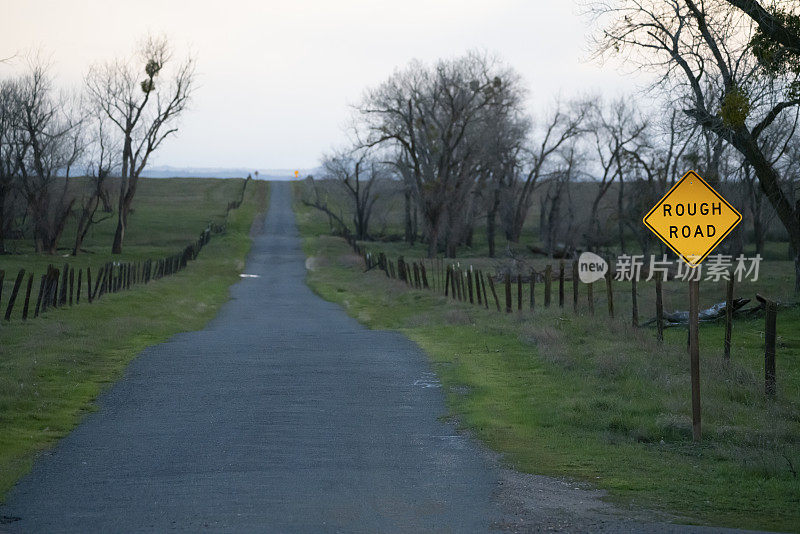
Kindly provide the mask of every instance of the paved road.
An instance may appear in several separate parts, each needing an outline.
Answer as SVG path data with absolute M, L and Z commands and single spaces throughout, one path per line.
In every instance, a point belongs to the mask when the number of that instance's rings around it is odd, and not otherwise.
M 131 363 L 124 377 L 98 400 L 99 409 L 41 459 L 11 493 L 1 515 L 20 518 L 0 528 L 26 532 L 114 532 L 184 530 L 295 532 L 484 532 L 493 528 L 631 531 L 642 527 L 596 515 L 608 512 L 595 493 L 573 489 L 570 484 L 545 477 L 522 478 L 501 468 L 472 442 L 439 419 L 445 412 L 442 393 L 420 349 L 397 333 L 366 330 L 336 306 L 317 297 L 304 285 L 305 270 L 287 184 L 274 184 L 267 218 L 255 239 L 245 272 L 259 276 L 240 280 L 232 289 L 232 298 L 205 330 L 177 335 L 165 343 L 147 349 Z
M 442 530 L 456 532 L 484 531 L 495 516 L 489 497 L 494 488 L 495 476 L 467 440 L 436 418 L 445 413 L 441 395 L 422 353 L 400 334 L 368 330 L 349 317 L 339 306 L 321 300 L 304 285 L 305 270 L 287 184 L 276 184 L 263 230 L 255 238 L 245 271 L 260 278 L 244 278 L 232 288 L 232 298 L 204 330 L 180 335 L 144 351 L 129 367 L 124 378 L 99 400 L 99 409 L 45 457 L 12 492 L 2 514 L 21 519 L 4 527 L 25 531 L 162 531 L 170 528 L 285 532 Z

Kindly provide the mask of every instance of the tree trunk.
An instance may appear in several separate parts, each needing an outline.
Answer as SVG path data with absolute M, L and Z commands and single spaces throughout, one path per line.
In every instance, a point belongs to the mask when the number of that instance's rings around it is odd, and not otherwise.
M 414 243 L 414 235 L 412 223 L 411 204 L 411 193 L 407 187 L 404 193 L 404 212 L 405 234 L 405 241 L 411 245 L 415 244 Z
M 415 243 L 418 238 L 419 234 L 418 229 L 418 209 L 414 204 L 412 211 L 413 215 L 412 222 L 411 245 Z
M 118 222 L 115 233 L 112 249 L 112 254 L 122 254 L 122 245 L 124 237 L 125 227 L 123 220 L 123 215 L 120 211 L 118 218 Z
M 133 196 L 135 191 L 133 183 L 131 183 L 127 189 L 125 194 L 121 193 L 122 197 L 120 204 L 120 208 L 118 216 L 118 222 L 112 247 L 112 254 L 121 254 L 125 233 L 127 226 L 127 219 L 132 203 Z
M 129 207 L 129 203 L 127 199 L 129 187 L 129 181 L 134 171 L 131 161 L 132 147 L 132 143 L 131 136 L 132 126 L 125 131 L 125 138 L 122 157 L 122 168 L 118 201 L 118 221 L 112 246 L 112 254 L 121 254 L 127 220 L 127 207 Z
M 438 224 L 431 224 L 429 230 L 428 258 L 435 258 L 438 251 Z
M 755 173 L 758 178 L 761 189 L 767 197 L 788 233 L 790 244 L 795 252 L 795 293 L 800 295 L 800 201 L 793 206 L 781 188 L 778 173 L 764 155 L 756 141 L 746 129 L 740 129 L 732 135 L 731 142 L 747 159 L 751 164 Z
M 618 230 L 618 235 L 620 246 L 620 250 L 623 255 L 625 253 L 626 245 L 624 235 L 624 181 L 620 175 L 617 204 Z
M 49 254 L 54 255 L 57 253 L 57 244 L 61 237 L 66 226 L 67 220 L 72 211 L 72 207 L 74 203 L 74 199 L 64 207 L 61 207 L 62 211 L 56 214 L 52 224 L 52 227 L 48 233 L 47 240 L 47 248 Z
M 84 240 L 92 223 L 93 217 L 100 203 L 100 199 L 97 195 L 93 195 L 88 202 L 82 211 L 77 227 L 76 236 L 72 253 L 73 257 L 77 255 L 81 248 Z
M 800 294 L 800 253 L 796 253 L 794 258 L 795 268 L 795 294 Z M 796 245 L 795 250 L 800 250 Z
M 754 237 L 756 248 L 756 253 L 761 255 L 764 251 L 764 226 L 761 222 L 760 217 L 756 216 L 753 220 L 753 225 Z
M 365 240 L 364 217 L 363 210 L 357 207 L 357 211 L 355 219 L 354 218 L 356 239 L 359 240 Z
M 6 252 L 4 244 L 5 238 L 5 226 L 6 228 L 5 219 L 5 200 L 7 193 L 6 187 L 0 187 L 0 254 L 5 254 Z
M 500 199 L 500 193 L 498 189 L 495 188 L 493 200 L 487 215 L 487 226 L 486 230 L 487 234 L 487 239 L 489 250 L 489 257 L 495 257 L 496 252 L 495 247 L 496 225 L 496 218 L 499 207 Z
M 446 245 L 446 257 L 451 258 L 456 258 L 457 248 L 455 240 L 448 237 Z
M 600 224 L 598 217 L 599 203 L 603 195 L 597 195 L 593 201 L 590 214 L 589 225 L 589 234 L 590 243 L 587 243 L 589 250 L 597 250 L 597 238 L 600 233 Z
M 728 253 L 735 258 L 743 253 L 744 243 L 744 225 L 740 224 L 730 233 L 729 240 Z

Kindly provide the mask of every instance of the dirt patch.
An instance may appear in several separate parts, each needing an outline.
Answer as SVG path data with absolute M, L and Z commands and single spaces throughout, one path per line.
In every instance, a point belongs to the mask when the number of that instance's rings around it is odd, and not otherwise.
M 505 520 L 494 525 L 496 529 L 508 532 L 637 532 L 641 531 L 672 532 L 684 530 L 678 525 L 651 523 L 655 521 L 669 521 L 673 517 L 657 516 L 653 513 L 620 508 L 603 500 L 605 491 L 592 488 L 589 484 L 545 476 L 527 474 L 502 468 L 495 496 L 507 515 Z

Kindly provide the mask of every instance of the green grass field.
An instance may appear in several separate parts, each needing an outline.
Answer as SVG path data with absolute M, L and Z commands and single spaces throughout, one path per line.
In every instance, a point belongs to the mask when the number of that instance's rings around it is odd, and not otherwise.
M 691 443 L 689 364 L 685 328 L 667 329 L 665 343 L 656 343 L 654 329 L 630 327 L 630 286 L 617 283 L 615 295 L 616 319 L 607 318 L 604 285 L 595 283 L 595 316 L 587 314 L 585 286 L 581 285 L 579 313 L 572 313 L 571 283 L 566 286 L 567 305 L 559 310 L 555 284 L 553 306 L 542 310 L 543 284 L 537 284 L 537 310 L 507 314 L 453 302 L 432 292 L 413 290 L 375 270 L 364 273 L 362 263 L 340 238 L 329 237 L 327 219 L 297 202 L 296 209 L 307 255 L 315 257 L 307 281 L 324 298 L 340 303 L 349 313 L 370 327 L 396 329 L 413 339 L 427 352 L 445 388 L 451 416 L 514 467 L 523 471 L 585 480 L 609 491 L 610 498 L 625 507 L 661 510 L 675 521 L 800 532 L 800 308 L 781 308 L 778 319 L 778 395 L 770 401 L 763 394 L 763 317 L 735 321 L 730 364 L 722 360 L 723 324 L 715 323 L 701 325 L 701 391 L 703 411 L 703 439 L 701 444 Z M 784 260 L 763 262 L 759 282 L 739 284 L 735 295 L 752 299 L 756 291 L 787 304 L 794 303 L 792 265 Z M 665 309 L 686 309 L 688 300 L 686 283 L 665 283 Z M 368 249 L 418 260 L 423 254 L 423 246 L 367 244 Z M 654 315 L 654 283 L 641 283 L 638 291 L 641 321 Z M 724 283 L 701 283 L 701 307 L 723 300 Z M 457 261 L 493 271 L 496 261 L 466 254 Z M 526 264 L 541 269 L 547 260 L 526 258 Z
M 50 310 L 39 318 L 23 322 L 15 314 L 11 322 L 0 324 L 0 496 L 4 495 L 19 477 L 28 471 L 36 454 L 67 434 L 93 406 L 93 401 L 104 388 L 120 377 L 127 363 L 147 346 L 163 341 L 174 333 L 202 328 L 228 296 L 228 287 L 237 280 L 250 246 L 249 232 L 254 217 L 267 206 L 268 183 L 251 181 L 241 208 L 230 212 L 226 233 L 214 237 L 184 271 L 127 291 L 107 294 L 95 303 Z M 31 254 L 27 243 L 15 243 L 18 251 L 27 253 L 0 257 L 0 268 L 14 275 L 21 266 L 41 275 L 49 262 L 60 266 L 65 260 L 75 267 L 98 266 L 112 259 L 120 261 L 162 257 L 179 251 L 196 238 L 209 222 L 224 222 L 227 203 L 238 198 L 243 180 L 181 179 L 143 179 L 134 204 L 124 255 L 112 256 L 109 251 L 115 221 L 105 221 L 87 238 L 86 247 L 90 252 L 74 259 Z M 7 274 L 3 304 L 7 297 L 13 277 Z

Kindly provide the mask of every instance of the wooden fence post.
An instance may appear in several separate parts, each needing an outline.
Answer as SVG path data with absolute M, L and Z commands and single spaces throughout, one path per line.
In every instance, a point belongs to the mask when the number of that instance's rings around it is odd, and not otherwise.
M 535 307 L 535 283 L 536 273 L 535 269 L 531 268 L 530 273 L 530 280 L 529 284 L 530 288 L 530 299 L 529 297 L 530 305 L 530 310 L 533 311 Z
M 73 306 L 74 292 L 74 287 L 75 277 L 74 268 L 70 268 L 69 287 L 69 306 Z
M 50 264 L 48 267 L 48 278 L 46 282 L 46 290 L 42 306 L 42 312 L 46 311 L 47 307 L 55 306 L 56 302 L 55 296 L 57 292 L 59 278 L 59 274 L 55 268 Z
M 511 288 L 511 275 L 509 270 L 505 275 L 505 301 L 506 313 L 512 313 Z
M 608 305 L 608 312 L 610 317 L 613 318 L 614 316 L 613 287 L 612 286 L 612 278 L 610 270 L 605 275 L 606 286 Z
M 771 300 L 765 300 L 765 392 L 767 396 L 774 397 L 776 393 L 776 326 L 777 306 L 775 302 Z
M 517 307 L 518 311 L 522 311 L 522 301 L 523 289 L 521 275 L 519 271 L 517 273 Z
M 63 270 L 61 286 L 61 290 L 59 298 L 59 305 L 62 306 L 67 304 L 68 288 L 68 276 L 70 268 L 68 264 L 65 262 Z
M 30 297 L 32 290 L 33 280 L 34 276 L 32 272 L 28 277 L 28 281 L 26 291 L 26 295 L 23 308 L 23 312 L 22 317 L 23 321 L 27 320 L 28 316 L 29 308 Z
M 38 317 L 43 299 L 43 294 L 45 289 L 46 281 L 46 275 L 41 275 L 40 286 L 36 305 L 34 314 L 34 318 Z
M 494 284 L 493 279 L 491 275 L 488 276 L 489 284 L 490 288 L 494 298 L 496 305 L 498 313 L 499 312 L 501 311 L 501 307 L 499 301 Z
M 59 286 L 60 274 L 59 270 L 53 268 L 53 276 L 51 284 L 51 288 L 52 298 L 48 300 L 48 306 L 52 302 L 52 307 L 57 307 L 59 303 Z M 48 296 L 50 295 L 48 292 Z
M 444 290 L 447 291 L 446 276 L 446 270 L 444 264 L 444 260 L 437 257 L 436 260 L 436 267 L 438 278 L 438 290 L 440 293 L 443 289 L 443 280 L 444 282 Z
M 579 290 L 579 282 L 578 261 L 573 259 L 572 266 L 572 278 L 573 300 L 573 312 L 577 313 L 578 306 Z
M 562 308 L 564 307 L 564 283 L 565 279 L 564 270 L 564 262 L 562 259 L 559 263 L 559 307 Z
M 547 265 L 545 269 L 544 277 L 545 287 L 544 306 L 549 308 L 551 301 L 552 272 L 552 265 Z
M 91 303 L 93 299 L 92 288 L 91 268 L 87 266 L 87 299 L 88 303 Z
M 594 316 L 594 307 L 593 292 L 593 288 L 594 282 L 587 284 L 587 297 L 589 313 L 592 316 Z
M 106 266 L 102 266 L 97 272 L 95 278 L 94 290 L 92 290 L 91 285 L 88 289 L 91 295 L 90 302 L 92 302 L 98 298 L 100 294 L 98 294 L 101 281 L 101 276 Z
M 632 327 L 638 327 L 639 324 L 638 319 L 638 311 L 637 288 L 637 282 L 635 276 L 631 276 L 631 286 L 632 308 Z
M 106 264 L 97 275 L 97 279 L 95 285 L 95 289 L 93 292 L 93 300 L 97 300 L 103 294 L 106 283 L 107 274 L 108 268 Z
M 468 287 L 469 299 L 470 305 L 475 303 L 474 299 L 473 286 L 473 281 L 471 273 L 471 267 L 466 270 L 467 285 Z
M 484 305 L 486 309 L 489 309 L 489 301 L 487 296 L 485 279 L 482 271 L 479 271 L 479 276 L 481 283 L 483 297 L 484 301 Z
M 472 272 L 472 277 L 473 275 L 476 291 L 476 300 L 479 307 L 483 304 L 482 300 L 481 289 L 481 281 L 479 275 L 479 271 L 473 269 Z
M 732 327 L 733 305 L 734 283 L 734 278 L 731 273 L 727 282 L 726 293 L 726 305 L 725 326 L 724 349 L 724 358 L 727 362 L 730 360 Z
M 25 269 L 23 268 L 18 272 L 6 310 L 4 318 L 7 321 L 9 321 L 18 292 L 25 274 Z
M 457 299 L 456 292 L 456 265 L 448 265 L 447 268 L 450 269 L 450 295 L 454 300 Z
M 76 304 L 80 304 L 80 296 L 82 284 L 82 273 L 83 273 L 82 269 L 79 269 L 78 277 L 77 282 L 76 300 Z

